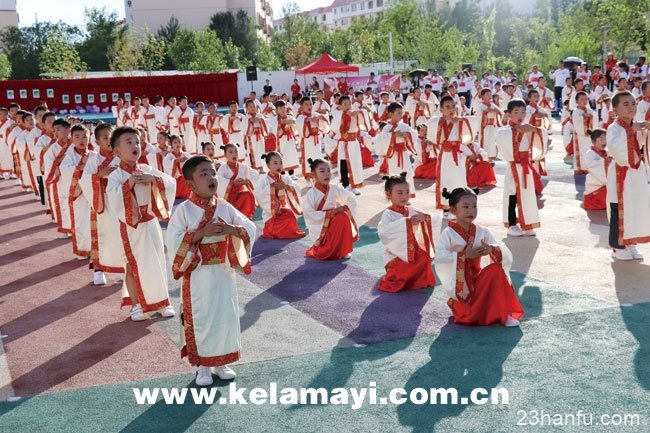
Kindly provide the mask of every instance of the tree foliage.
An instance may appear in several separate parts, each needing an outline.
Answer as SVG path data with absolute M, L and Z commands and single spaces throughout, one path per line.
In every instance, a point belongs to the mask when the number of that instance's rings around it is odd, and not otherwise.
M 213 30 L 205 29 L 200 31 L 183 29 L 178 32 L 168 51 L 171 59 L 179 70 L 188 70 L 204 72 L 218 72 L 228 68 L 228 66 L 224 51 L 224 45 Z
M 240 9 L 235 13 L 230 11 L 217 13 L 211 17 L 209 28 L 214 31 L 223 42 L 230 42 L 239 48 L 240 55 L 245 59 L 254 59 L 259 45 L 257 34 L 257 29 L 254 20 L 250 17 L 246 11 Z
M 82 61 L 77 51 L 73 45 L 66 40 L 64 36 L 52 31 L 48 37 L 48 41 L 40 54 L 39 63 L 40 70 L 44 73 L 59 74 L 66 76 L 71 76 L 76 72 L 86 71 L 87 67 L 86 63 Z
M 12 66 L 10 61 L 7 55 L 1 52 L 0 57 L 0 80 L 6 80 L 11 76 L 12 70 Z
M 87 36 L 78 47 L 79 54 L 82 60 L 88 65 L 88 69 L 92 71 L 104 71 L 109 70 L 109 56 L 115 44 L 122 35 L 124 30 L 119 23 L 117 12 L 108 12 L 105 8 L 99 9 L 95 8 L 84 10 Z

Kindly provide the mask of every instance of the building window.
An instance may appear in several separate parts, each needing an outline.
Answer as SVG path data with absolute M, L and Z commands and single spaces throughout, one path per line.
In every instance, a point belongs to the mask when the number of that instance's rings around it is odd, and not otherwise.
M 354 13 L 355 12 L 357 8 L 356 2 L 355 4 L 352 4 L 351 9 Z
M 364 10 L 365 8 L 365 2 L 361 2 L 360 5 L 360 10 Z
M 316 22 L 318 18 L 319 17 L 315 16 L 313 17 L 315 22 Z
M 338 14 L 337 13 L 337 8 L 334 8 L 334 15 Z
M 325 22 L 326 20 L 326 16 L 324 13 L 322 16 L 322 21 Z
M 373 1 L 368 1 L 368 9 L 372 9 L 373 7 Z
M 347 22 L 347 18 L 345 18 L 341 20 L 341 24 L 343 25 L 347 25 L 348 21 Z
M 383 7 L 383 0 L 376 0 L 376 4 L 378 8 L 381 7 Z

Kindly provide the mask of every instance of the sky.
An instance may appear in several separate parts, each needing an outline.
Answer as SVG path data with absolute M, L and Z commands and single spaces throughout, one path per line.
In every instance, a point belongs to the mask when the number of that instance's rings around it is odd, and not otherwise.
M 37 17 L 39 21 L 51 21 L 56 22 L 60 20 L 72 25 L 84 26 L 84 8 L 103 7 L 110 11 L 117 11 L 120 18 L 124 18 L 124 0 L 65 0 L 61 2 L 50 0 L 17 0 L 17 7 L 20 21 L 19 26 L 28 26 L 32 25 Z M 288 0 L 271 0 L 271 4 L 276 18 L 281 14 L 282 7 Z M 332 0 L 311 0 L 308 2 L 309 8 L 314 8 L 328 5 L 332 3 Z M 62 3 L 66 6 L 61 8 Z M 295 1 L 300 4 L 300 1 Z

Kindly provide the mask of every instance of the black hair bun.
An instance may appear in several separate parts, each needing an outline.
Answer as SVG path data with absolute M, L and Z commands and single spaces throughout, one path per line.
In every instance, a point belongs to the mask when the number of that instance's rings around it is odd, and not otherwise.
M 406 178 L 407 176 L 407 172 L 401 172 L 399 176 L 402 178 Z
M 267 155 L 265 154 L 263 154 L 259 157 L 262 159 L 266 161 L 267 159 Z
M 447 188 L 443 188 L 441 194 L 442 197 L 448 200 L 451 198 L 451 194 L 448 190 Z
M 479 194 L 480 190 L 477 186 L 476 188 L 472 188 L 472 191 L 477 195 Z
M 385 175 L 387 176 L 382 176 L 381 180 L 382 179 L 384 181 L 388 181 L 390 178 L 390 176 Z
M 308 158 L 307 161 L 309 165 L 310 163 L 310 165 L 314 163 L 312 162 L 314 162 L 312 158 Z
M 225 151 L 226 150 L 226 146 L 222 145 L 220 147 L 221 150 Z

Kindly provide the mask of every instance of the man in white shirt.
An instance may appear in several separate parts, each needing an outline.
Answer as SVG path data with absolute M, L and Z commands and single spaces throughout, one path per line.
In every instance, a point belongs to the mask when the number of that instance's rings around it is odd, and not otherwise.
M 558 65 L 558 69 L 550 71 L 550 76 L 554 81 L 554 93 L 556 110 L 559 114 L 562 108 L 562 93 L 564 86 L 565 88 L 567 78 L 571 77 L 571 74 L 569 70 L 565 68 L 563 61 L 559 61 Z
M 534 89 L 537 89 L 539 79 L 544 76 L 543 73 L 540 72 L 537 64 L 536 64 L 532 66 L 532 70 L 528 76 L 527 76 L 525 84 L 526 86 L 531 85 L 532 85 Z

